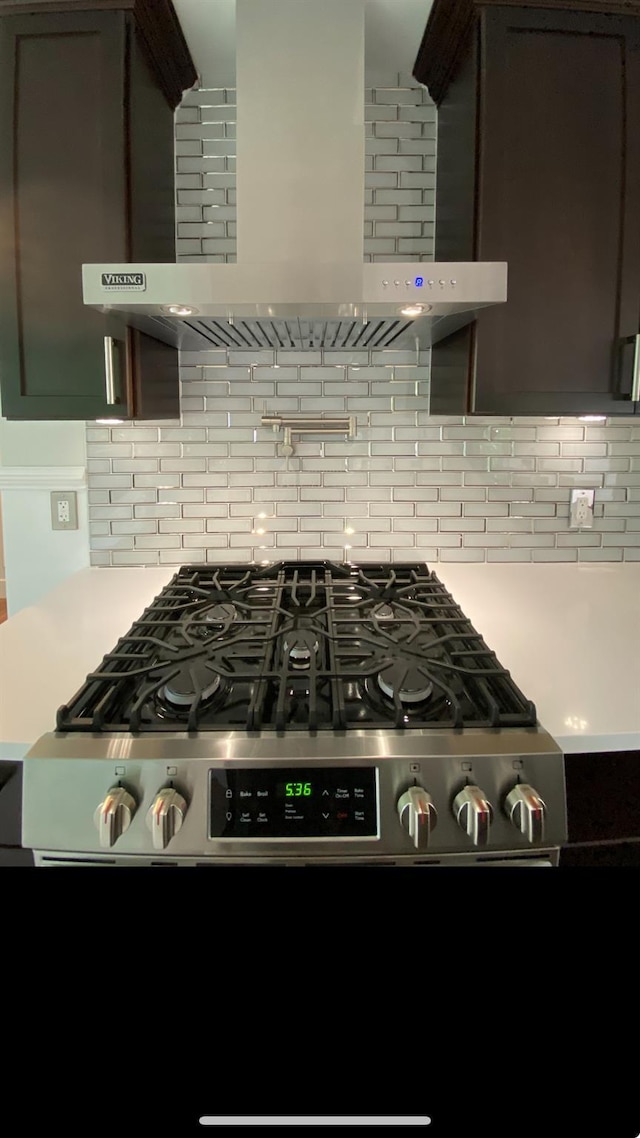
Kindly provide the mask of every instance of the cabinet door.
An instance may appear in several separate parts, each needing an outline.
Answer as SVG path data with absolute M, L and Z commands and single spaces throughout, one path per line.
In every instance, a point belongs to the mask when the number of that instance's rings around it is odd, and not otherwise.
M 482 314 L 473 329 L 471 409 L 479 413 L 533 414 L 632 413 L 633 339 L 640 330 L 640 19 L 614 16 L 504 7 L 483 12 L 480 43 L 479 195 L 475 253 L 479 260 L 506 260 L 509 266 L 507 304 Z
M 126 404 L 108 405 L 105 369 L 105 336 L 115 337 L 115 384 L 117 388 L 119 345 L 127 333 L 109 324 L 103 314 L 83 306 L 81 274 L 82 263 L 128 259 L 126 224 L 125 103 L 126 21 L 123 13 L 114 11 L 6 17 L 0 20 L 0 332 L 0 373 L 4 416 L 19 419 L 82 419 L 125 414 Z

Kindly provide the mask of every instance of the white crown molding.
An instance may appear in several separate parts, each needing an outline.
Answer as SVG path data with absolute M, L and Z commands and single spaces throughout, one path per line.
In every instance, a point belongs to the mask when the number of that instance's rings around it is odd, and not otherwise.
M 0 467 L 0 491 L 17 490 L 21 491 L 28 490 L 58 489 L 62 490 L 69 489 L 79 490 L 87 487 L 87 475 L 86 468 L 81 466 L 65 466 L 19 467 Z

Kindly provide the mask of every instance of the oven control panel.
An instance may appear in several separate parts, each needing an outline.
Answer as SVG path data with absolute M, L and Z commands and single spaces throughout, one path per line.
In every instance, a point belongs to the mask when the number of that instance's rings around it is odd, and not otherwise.
M 378 781 L 376 767 L 314 767 L 296 768 L 289 766 L 280 768 L 210 769 L 210 839 L 339 839 L 376 839 L 379 835 Z

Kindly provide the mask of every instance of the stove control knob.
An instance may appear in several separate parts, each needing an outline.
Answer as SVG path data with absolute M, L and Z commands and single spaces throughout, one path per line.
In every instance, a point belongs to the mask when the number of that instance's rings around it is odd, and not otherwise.
M 146 816 L 146 823 L 152 834 L 154 849 L 164 849 L 181 828 L 187 808 L 186 799 L 172 787 L 166 787 L 158 792 Z
M 99 832 L 100 846 L 107 848 L 113 846 L 118 839 L 129 827 L 136 808 L 136 803 L 133 797 L 124 787 L 115 786 L 110 788 L 105 797 L 96 810 L 94 816 L 94 821 Z
M 429 845 L 431 833 L 437 823 L 437 813 L 430 794 L 423 788 L 418 786 L 412 786 L 402 794 L 397 803 L 397 808 L 400 820 L 403 826 L 409 833 L 414 845 L 418 849 L 425 849 Z
M 484 846 L 488 844 L 489 834 L 493 813 L 491 804 L 482 790 L 476 785 L 466 785 L 456 796 L 453 803 L 453 813 L 459 825 L 468 835 L 476 846 Z
M 532 843 L 543 841 L 546 809 L 545 803 L 537 792 L 530 784 L 520 783 L 513 787 L 507 796 L 505 802 L 505 811 L 512 824 Z

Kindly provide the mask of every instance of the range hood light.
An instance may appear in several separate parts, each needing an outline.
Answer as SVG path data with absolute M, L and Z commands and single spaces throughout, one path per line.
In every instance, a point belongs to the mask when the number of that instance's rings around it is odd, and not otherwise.
M 98 424 L 107 425 L 114 425 L 123 424 L 124 420 L 117 418 L 99 418 L 94 421 Z
M 430 310 L 431 306 L 420 304 L 409 304 L 400 310 L 401 314 L 408 317 L 416 317 L 421 315 L 426 311 Z
M 179 316 L 189 316 L 194 314 L 197 310 L 190 306 L 175 304 L 177 305 L 171 305 L 167 307 L 167 311 L 172 315 Z
M 602 422 L 606 421 L 606 415 L 590 414 L 586 415 L 578 416 L 579 421 L 588 422 Z

